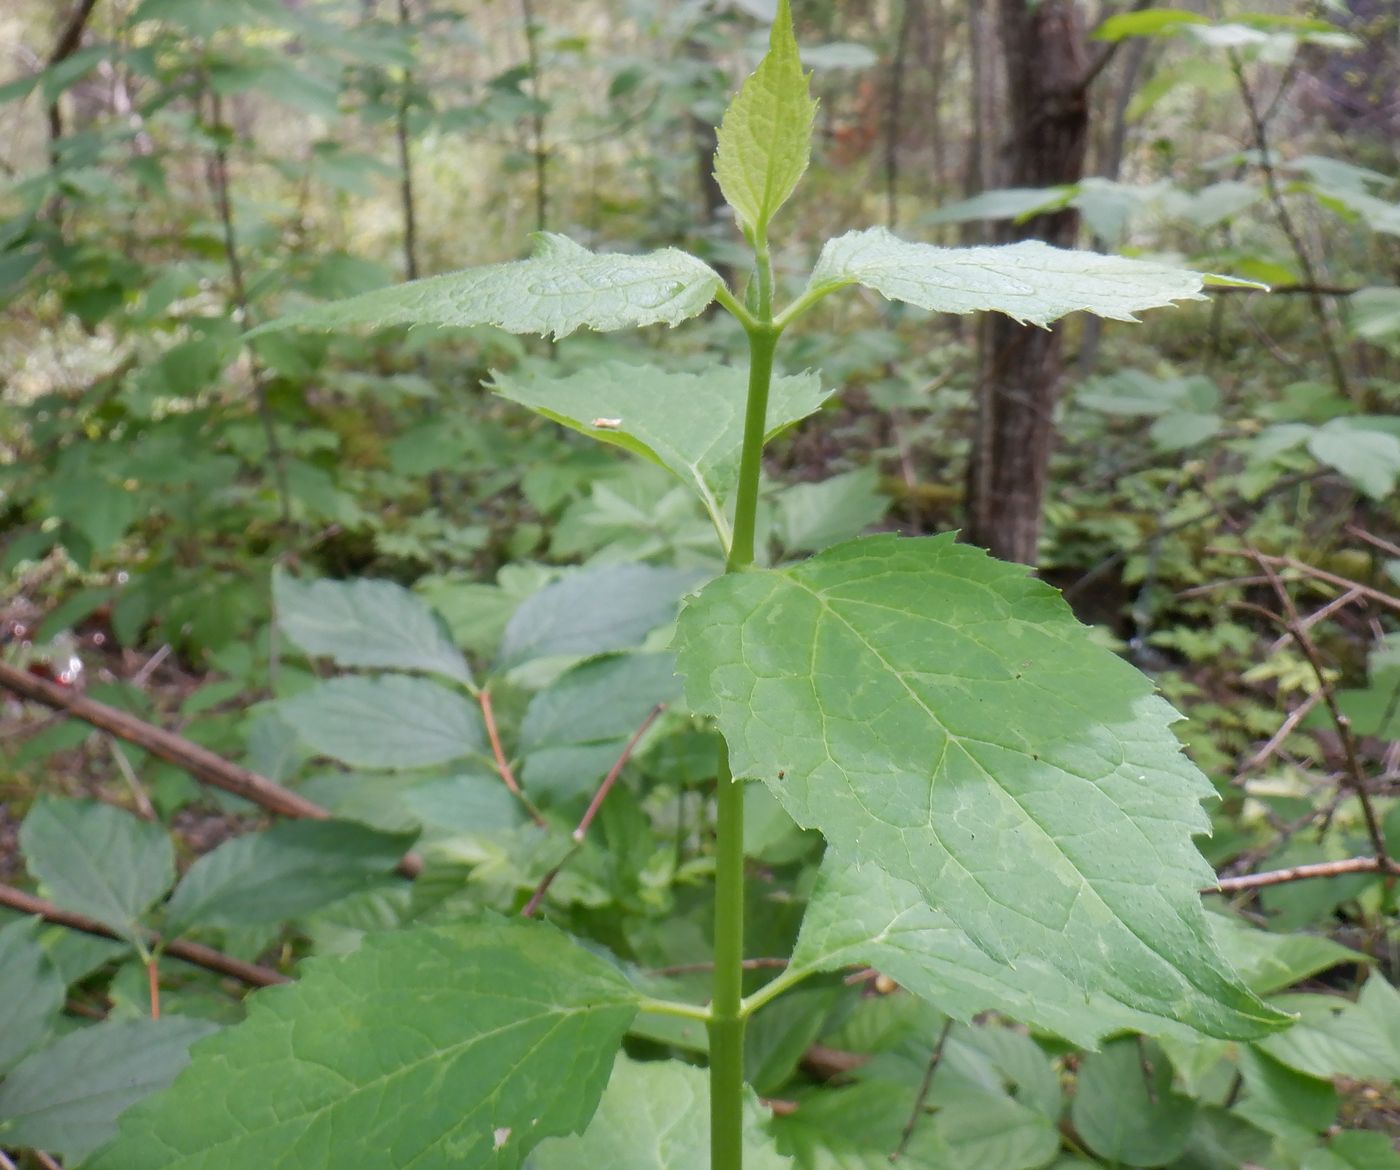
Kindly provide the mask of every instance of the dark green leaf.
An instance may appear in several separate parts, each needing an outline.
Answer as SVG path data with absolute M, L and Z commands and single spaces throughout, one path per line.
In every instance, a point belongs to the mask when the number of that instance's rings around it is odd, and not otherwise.
M 275 924 L 300 917 L 323 906 L 383 883 L 411 844 L 414 835 L 384 833 L 353 823 L 329 821 L 298 821 L 281 823 L 263 832 L 246 834 L 228 841 L 198 859 L 183 876 L 165 910 L 165 930 L 176 935 L 193 926 L 225 928 Z
M 356 767 L 404 769 L 448 762 L 480 751 L 485 743 L 479 708 L 466 698 L 431 680 L 389 674 L 374 679 L 345 677 L 331 680 L 279 704 L 280 711 L 309 747 L 322 755 Z
M 471 671 L 459 650 L 452 644 L 440 619 L 423 600 L 394 582 L 369 580 L 300 582 L 279 569 L 273 574 L 273 595 L 279 626 L 296 645 L 313 657 L 328 657 L 343 666 L 433 672 L 470 685 Z
M 190 1044 L 217 1029 L 207 1021 L 171 1016 L 157 1020 L 141 1019 L 103 1022 L 72 1033 L 22 1062 L 0 1084 L 0 1136 L 6 1146 L 33 1146 L 76 1163 L 114 1137 L 119 1116 L 138 1101 L 167 1086 L 187 1063 Z
M 20 841 L 28 869 L 58 906 L 95 918 L 134 942 L 138 940 L 138 919 L 174 882 L 174 854 L 165 829 L 111 806 L 89 801 L 44 799 L 33 806 L 20 828 Z
M 200 1047 L 191 1066 L 172 1088 L 125 1119 L 117 1142 L 89 1170 L 340 1170 L 371 1160 L 384 1166 L 453 1166 L 514 1170 L 542 1139 L 583 1129 L 607 1083 L 617 1045 L 635 1013 L 635 994 L 616 970 L 547 925 L 516 921 L 415 929 L 369 935 L 351 956 L 311 960 L 298 983 L 257 993 L 246 1021 Z
M 39 1045 L 49 1033 L 65 1000 L 66 985 L 38 940 L 40 919 L 20 919 L 0 929 L 0 1075 L 5 1074 L 23 1057 Z

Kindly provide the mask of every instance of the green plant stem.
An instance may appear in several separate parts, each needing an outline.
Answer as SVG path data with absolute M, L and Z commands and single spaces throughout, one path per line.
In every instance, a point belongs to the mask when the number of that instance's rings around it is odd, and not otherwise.
M 646 998 L 641 1001 L 640 1007 L 642 1011 L 686 1019 L 708 1022 L 712 1019 L 712 1011 L 706 1007 L 677 1001 Z
M 744 906 L 743 787 L 731 774 L 726 748 L 718 778 L 715 913 L 714 972 L 708 1029 L 711 1105 L 711 1170 L 742 1170 L 742 1119 L 745 1015 L 742 1010 Z
M 744 1077 L 744 1035 L 746 1015 L 743 1009 L 744 891 L 744 813 L 742 781 L 733 776 L 726 747 L 723 753 L 717 784 L 714 974 L 708 1026 L 710 1069 L 711 1170 L 742 1170 L 742 1116 Z M 732 540 L 726 562 L 726 572 L 740 571 L 754 562 L 756 516 L 768 402 L 776 345 L 781 331 L 772 324 L 773 275 L 765 237 L 755 240 L 757 298 L 753 312 L 736 313 L 748 334 L 750 353 L 749 382 Z
M 755 528 L 763 446 L 766 428 L 766 416 L 775 350 L 780 331 L 769 323 L 761 322 L 748 330 L 750 350 L 750 369 L 745 424 L 732 538 L 726 565 L 727 573 L 751 566 L 755 553 Z

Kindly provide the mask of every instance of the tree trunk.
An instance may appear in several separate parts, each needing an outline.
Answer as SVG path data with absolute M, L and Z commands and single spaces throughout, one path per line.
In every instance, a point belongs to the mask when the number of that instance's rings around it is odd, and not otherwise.
M 982 324 L 977 421 L 968 485 L 967 538 L 1002 558 L 1035 565 L 1037 559 L 1045 481 L 1054 437 L 1054 410 L 1063 370 L 1060 330 L 1022 326 L 1001 315 L 989 314 Z M 1083 177 L 1089 136 L 1088 82 L 1090 78 L 1083 18 L 1075 0 L 998 0 L 999 31 L 1005 73 L 1008 119 L 1004 182 L 1011 187 L 1046 187 L 1077 182 Z M 1061 247 L 1073 247 L 1078 225 L 1077 212 L 1065 210 L 999 229 L 999 242 L 1036 238 Z

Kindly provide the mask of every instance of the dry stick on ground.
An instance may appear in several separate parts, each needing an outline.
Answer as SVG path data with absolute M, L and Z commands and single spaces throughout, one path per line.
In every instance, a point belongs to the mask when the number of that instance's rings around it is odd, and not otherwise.
M 578 825 L 572 833 L 573 846 L 563 859 L 544 876 L 521 911 L 521 917 L 530 918 L 536 913 L 548 890 L 559 873 L 581 846 L 588 830 L 606 798 L 642 737 L 665 708 L 666 703 L 657 703 L 648 713 L 624 747 L 618 758 L 599 787 Z
M 1356 739 L 1349 719 L 1341 710 L 1317 649 L 1287 587 L 1277 573 L 1274 564 L 1285 559 L 1272 557 L 1247 547 L 1244 551 L 1259 567 L 1268 580 L 1284 612 L 1286 629 L 1290 632 L 1313 672 L 1319 689 L 1341 742 L 1346 765 L 1345 780 L 1359 801 L 1368 835 L 1375 853 L 1375 861 L 1382 864 L 1386 873 L 1393 874 L 1385 841 L 1360 762 Z
M 930 1090 L 954 1021 L 950 1016 L 944 1023 L 934 1046 L 915 1099 L 913 1107 L 904 1127 L 897 1147 L 889 1156 L 889 1162 L 894 1163 L 906 1152 L 914 1134 L 918 1122 L 924 1112 Z
M 257 987 L 270 986 L 291 981 L 289 977 L 273 969 L 238 959 L 201 944 L 177 939 L 162 943 L 156 935 L 151 934 L 146 937 L 149 945 L 161 947 L 165 954 Z M 121 935 L 104 924 L 82 915 L 64 910 L 44 900 L 9 886 L 0 884 L 0 904 L 27 915 L 37 915 L 49 922 L 95 936 L 121 940 Z
M 1247 558 L 1261 564 L 1266 563 L 1273 568 L 1287 568 L 1332 585 L 1349 591 L 1353 590 L 1367 599 L 1394 611 L 1400 614 L 1400 600 L 1374 588 L 1291 557 L 1265 554 L 1256 549 L 1227 548 L 1208 546 L 1205 551 L 1209 554 Z
M 147 751 L 158 758 L 184 769 L 199 781 L 241 797 L 270 812 L 297 819 L 328 819 L 331 814 L 324 808 L 258 774 L 226 760 L 203 747 L 119 709 L 97 702 L 74 690 L 40 678 L 0 660 L 0 687 L 78 719 Z M 421 872 L 422 860 L 412 853 L 400 860 L 397 870 L 402 876 L 413 878 Z
M 504 752 L 496 723 L 490 690 L 483 688 L 477 695 L 484 723 L 499 775 L 509 791 L 522 803 L 534 823 L 545 828 L 547 821 L 526 795 L 518 781 Z

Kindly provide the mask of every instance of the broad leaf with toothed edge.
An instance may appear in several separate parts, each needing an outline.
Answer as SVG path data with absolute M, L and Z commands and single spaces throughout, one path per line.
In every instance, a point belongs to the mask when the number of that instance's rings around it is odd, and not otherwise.
M 642 255 L 592 252 L 562 235 L 537 232 L 535 253 L 529 259 L 453 272 L 374 291 L 284 317 L 251 331 L 248 337 L 290 327 L 332 330 L 357 326 L 426 325 L 465 327 L 491 325 L 513 333 L 565 336 L 581 328 L 603 331 L 661 323 L 673 326 L 703 311 L 713 300 L 722 280 L 702 261 L 673 247 Z
M 950 248 L 904 241 L 880 227 L 846 233 L 825 244 L 808 284 L 809 294 L 861 283 L 886 297 L 932 311 L 961 314 L 983 311 L 998 311 L 1024 323 L 1045 325 L 1071 312 L 1086 311 L 1111 319 L 1133 321 L 1137 312 L 1183 300 L 1202 300 L 1205 275 L 1154 262 L 1057 248 L 1036 240 L 1001 246 Z
M 375 1165 L 515 1169 L 542 1139 L 584 1129 L 606 1085 L 618 1044 L 636 1012 L 636 994 L 617 970 L 548 925 L 517 920 L 410 929 L 368 936 L 353 955 L 309 961 L 300 982 L 254 995 L 247 1020 L 195 1048 L 191 1065 L 169 1090 L 124 1117 L 117 1142 L 90 1164 L 91 1170 L 328 1170 L 363 1165 L 370 1151 Z
M 1287 1022 L 1244 987 L 1213 947 L 1197 891 L 1214 877 L 1191 840 L 1209 826 L 1199 802 L 1214 790 L 1182 754 L 1169 726 L 1177 716 L 1138 671 L 1094 643 L 1050 587 L 947 536 L 913 540 L 884 536 L 849 542 L 790 568 L 731 574 L 709 583 L 681 614 L 677 659 L 693 711 L 717 717 L 736 776 L 762 779 L 800 826 L 819 829 L 840 855 L 913 885 L 990 959 L 1010 967 L 1033 962 L 1059 972 L 1074 988 L 1223 1037 L 1255 1037 Z

